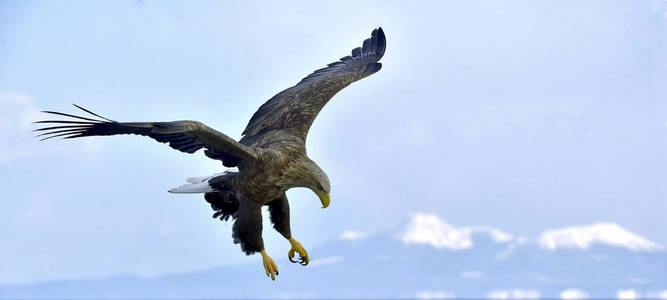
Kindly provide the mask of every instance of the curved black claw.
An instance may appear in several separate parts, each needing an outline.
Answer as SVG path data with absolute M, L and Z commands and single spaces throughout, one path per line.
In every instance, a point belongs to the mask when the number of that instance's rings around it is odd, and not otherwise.
M 289 261 L 293 263 L 298 263 L 303 266 L 304 266 L 308 265 L 309 261 L 307 261 L 305 257 L 299 257 L 299 259 L 297 260 L 292 260 L 292 258 L 290 257 L 288 257 Z

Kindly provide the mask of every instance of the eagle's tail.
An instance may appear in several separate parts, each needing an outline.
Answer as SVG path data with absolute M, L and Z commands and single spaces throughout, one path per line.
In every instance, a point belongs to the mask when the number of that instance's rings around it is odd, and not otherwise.
M 168 191 L 172 193 L 203 193 L 206 200 L 211 206 L 214 211 L 213 218 L 219 218 L 224 221 L 230 218 L 235 219 L 237 211 L 239 206 L 239 202 L 233 187 L 233 182 L 238 172 L 237 170 L 228 170 L 225 172 L 206 177 L 192 177 L 185 180 L 189 183 Z
M 190 183 L 179 186 L 179 187 L 168 190 L 168 192 L 173 193 L 203 193 L 214 192 L 213 188 L 209 185 L 208 180 L 213 177 L 209 177 L 196 182 L 190 182 L 190 179 L 195 179 L 199 180 L 201 178 L 189 178 L 186 180 Z M 220 174 L 216 174 L 215 176 Z
M 167 191 L 173 193 L 207 193 L 215 191 L 215 183 L 221 183 L 219 179 L 215 179 L 228 174 L 236 174 L 239 170 L 236 168 L 230 168 L 224 172 L 215 174 L 210 176 L 198 177 L 190 177 L 186 179 L 187 184 L 182 185 L 176 188 L 173 188 Z

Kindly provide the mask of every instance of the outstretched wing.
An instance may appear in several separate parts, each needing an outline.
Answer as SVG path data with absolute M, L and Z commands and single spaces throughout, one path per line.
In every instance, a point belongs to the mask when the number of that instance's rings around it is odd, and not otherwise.
M 244 136 L 240 142 L 247 145 L 265 146 L 270 143 L 284 139 L 285 134 L 294 135 L 304 143 L 310 127 L 315 118 L 324 105 L 339 91 L 354 82 L 370 75 L 380 70 L 381 66 L 378 62 L 385 53 L 386 41 L 382 28 L 373 30 L 370 38 L 365 40 L 362 47 L 353 49 L 350 56 L 346 56 L 322 69 L 317 70 L 303 79 L 298 84 L 279 93 L 262 105 L 252 117 L 244 131 Z
M 34 122 L 38 124 L 47 124 L 58 125 L 39 128 L 34 131 L 42 132 L 36 136 L 44 140 L 59 137 L 66 139 L 93 136 L 106 136 L 124 134 L 133 134 L 147 136 L 159 142 L 166 143 L 174 149 L 187 153 L 193 153 L 202 148 L 206 148 L 205 154 L 212 158 L 226 161 L 251 160 L 255 158 L 254 150 L 211 128 L 197 121 L 147 122 L 117 122 L 100 116 L 75 104 L 74 106 L 98 118 L 94 119 L 52 111 L 42 111 L 48 114 L 57 115 L 71 118 L 71 120 L 47 120 Z

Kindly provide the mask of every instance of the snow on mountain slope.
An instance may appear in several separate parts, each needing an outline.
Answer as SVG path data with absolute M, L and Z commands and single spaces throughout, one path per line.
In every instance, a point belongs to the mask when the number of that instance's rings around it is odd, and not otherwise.
M 506 242 L 514 240 L 513 236 L 500 230 L 486 226 L 456 227 L 444 221 L 434 214 L 419 213 L 414 215 L 403 229 L 399 230 L 398 239 L 407 244 L 427 244 L 439 248 L 447 248 L 453 250 L 461 250 L 468 249 L 473 247 L 473 234 L 488 234 L 495 242 Z
M 474 235 L 486 235 L 497 243 L 513 242 L 519 245 L 525 244 L 528 240 L 523 237 L 514 237 L 513 235 L 489 226 L 469 226 L 457 227 L 446 222 L 434 214 L 424 213 L 419 213 L 412 216 L 397 232 L 396 237 L 405 244 L 418 244 L 429 245 L 437 248 L 455 250 L 464 250 L 474 248 Z M 576 248 L 585 250 L 594 245 L 602 245 L 625 248 L 634 251 L 660 251 L 665 250 L 663 246 L 629 231 L 614 223 L 606 222 L 599 222 L 591 225 L 575 226 L 543 231 L 531 244 L 537 244 L 541 249 L 554 250 L 561 248 Z M 360 238 L 356 233 L 348 232 L 341 238 L 346 239 Z
M 551 250 L 562 248 L 572 248 L 587 249 L 594 244 L 600 244 L 625 248 L 635 251 L 656 251 L 664 249 L 661 245 L 628 231 L 614 223 L 597 223 L 592 225 L 578 226 L 568 227 L 560 229 L 545 231 L 540 234 L 538 241 L 540 247 Z

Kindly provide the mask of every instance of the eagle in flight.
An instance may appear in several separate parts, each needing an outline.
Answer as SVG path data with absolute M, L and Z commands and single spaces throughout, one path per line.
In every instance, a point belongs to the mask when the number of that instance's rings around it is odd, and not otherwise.
M 308 253 L 300 243 L 292 237 L 290 226 L 289 204 L 285 193 L 289 188 L 302 187 L 311 189 L 319 198 L 324 209 L 330 204 L 330 183 L 327 175 L 316 163 L 307 156 L 305 145 L 308 131 L 316 116 L 327 102 L 339 91 L 354 82 L 377 72 L 382 68 L 378 61 L 384 56 L 386 41 L 382 28 L 372 30 L 371 38 L 365 39 L 362 46 L 352 50 L 350 54 L 307 76 L 294 86 L 282 91 L 263 104 L 251 118 L 239 141 L 196 121 L 148 122 L 118 122 L 105 118 L 79 106 L 74 106 L 91 115 L 87 117 L 45 110 L 44 113 L 68 117 L 66 120 L 47 120 L 35 122 L 49 127 L 36 128 L 42 140 L 58 137 L 66 139 L 93 136 L 104 136 L 124 134 L 135 134 L 149 137 L 184 153 L 193 153 L 204 147 L 206 157 L 221 161 L 224 166 L 230 168 L 237 167 L 237 171 L 229 171 L 204 178 L 188 178 L 188 184 L 169 191 L 176 193 L 202 193 L 215 212 L 212 217 L 226 221 L 230 219 L 234 220 L 232 238 L 248 256 L 260 251 L 266 273 L 273 281 L 278 273 L 278 267 L 266 252 L 262 237 L 262 223 L 261 206 L 268 206 L 273 227 L 292 244 L 287 256 L 291 262 L 307 265 L 309 261 Z M 300 260 L 293 260 L 296 252 Z

